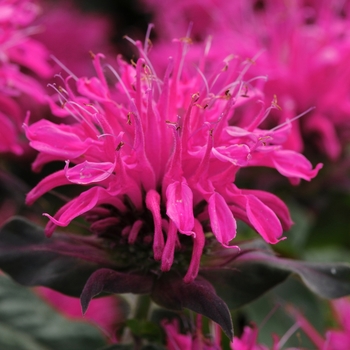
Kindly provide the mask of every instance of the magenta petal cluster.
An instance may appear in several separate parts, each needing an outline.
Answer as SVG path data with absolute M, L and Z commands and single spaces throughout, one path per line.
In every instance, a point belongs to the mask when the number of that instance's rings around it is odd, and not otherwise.
M 230 344 L 232 350 L 283 350 L 281 349 L 290 350 L 300 350 L 300 348 L 291 347 L 285 348 L 283 343 L 286 341 L 285 336 L 290 336 L 289 332 L 292 331 L 294 332 L 296 327 L 294 326 L 280 339 L 276 334 L 272 334 L 272 341 L 273 343 L 271 347 L 269 347 L 263 344 L 258 344 L 258 336 L 259 330 L 253 323 L 252 327 L 248 326 L 245 326 L 241 337 L 234 337 L 233 341 Z
M 29 96 L 39 102 L 44 102 L 44 91 L 40 84 L 32 77 L 33 73 L 40 77 L 47 77 L 51 72 L 51 68 L 48 62 L 48 54 L 44 46 L 30 37 L 37 30 L 32 24 L 41 9 L 31 0 L 20 0 L 8 1 L 2 0 L 0 3 L 0 29 L 1 33 L 0 42 L 0 128 L 0 152 L 11 152 L 15 154 L 19 154 L 23 153 L 23 148 L 18 138 L 25 115 L 27 111 L 23 106 L 21 99 L 23 95 Z M 24 72 L 30 70 L 30 74 Z
M 291 307 L 290 311 L 298 323 L 300 327 L 315 345 L 318 349 L 327 350 L 345 350 L 349 348 L 350 344 L 350 301 L 348 297 L 331 301 L 331 306 L 333 310 L 334 318 L 338 326 L 327 330 L 324 337 L 318 333 L 318 332 L 302 314 L 301 312 Z
M 228 53 L 232 52 L 243 57 L 252 57 L 260 53 L 253 70 L 256 75 L 267 75 L 266 95 L 269 100 L 277 93 L 283 111 L 279 115 L 279 120 L 288 120 L 293 115 L 301 113 L 312 106 L 316 107 L 313 112 L 294 123 L 292 131 L 285 145 L 292 150 L 301 151 L 305 144 L 314 143 L 320 151 L 333 160 L 339 158 L 348 142 L 350 131 L 350 106 L 349 89 L 350 73 L 348 64 L 350 53 L 350 38 L 349 5 L 347 1 L 331 0 L 327 1 L 305 0 L 285 1 L 266 0 L 256 1 L 252 0 L 242 1 L 196 0 L 191 1 L 181 0 L 158 1 L 154 0 L 143 0 L 155 16 L 155 25 L 159 42 L 166 46 L 164 42 L 178 33 L 185 34 L 190 27 L 191 33 L 197 42 L 204 42 L 210 35 L 218 42 L 211 56 L 213 61 L 217 60 L 217 52 Z M 159 57 L 163 47 L 154 55 Z
M 50 236 L 57 226 L 68 226 L 76 217 L 83 216 L 92 224 L 91 229 L 99 236 L 112 227 L 116 236 L 126 238 L 129 243 L 148 242 L 152 243 L 154 259 L 160 261 L 162 271 L 168 271 L 172 267 L 176 250 L 182 249 L 184 241 L 192 241 L 192 255 L 185 281 L 192 281 L 198 273 L 200 258 L 210 233 L 224 247 L 237 248 L 230 243 L 236 236 L 236 219 L 244 221 L 258 232 L 266 242 L 274 244 L 282 239 L 282 233 L 292 224 L 287 207 L 273 194 L 255 190 L 239 189 L 235 184 L 235 176 L 241 168 L 253 166 L 271 167 L 295 183 L 302 179 L 309 180 L 316 175 L 321 165 L 313 169 L 309 161 L 299 153 L 284 149 L 282 145 L 290 132 L 291 124 L 287 123 L 268 130 L 258 128 L 275 104 L 261 109 L 263 92 L 251 81 L 245 81 L 243 74 L 251 63 L 234 58 L 224 59 L 217 68 L 207 67 L 204 52 L 197 68 L 187 64 L 186 57 L 190 40 L 186 38 L 174 42 L 175 54 L 168 59 L 168 66 L 163 79 L 159 78 L 147 54 L 148 40 L 143 48 L 141 42 L 133 42 L 139 50 L 140 58 L 130 64 L 118 57 L 116 68 L 104 63 L 103 54 L 91 55 L 98 76 L 90 78 L 67 77 L 60 85 L 51 85 L 57 91 L 51 103 L 53 113 L 63 120 L 59 125 L 45 119 L 30 125 L 28 119 L 24 127 L 31 146 L 40 153 L 32 166 L 37 170 L 50 161 L 65 161 L 64 168 L 42 180 L 27 196 L 27 202 L 32 203 L 45 193 L 59 186 L 73 184 L 82 186 L 82 193 L 61 207 L 55 215 L 44 214 L 50 219 L 45 231 Z M 231 125 L 232 117 L 244 113 L 239 126 Z M 64 116 L 74 117 L 75 122 L 67 124 Z
M 166 348 L 169 350 L 174 350 L 178 349 L 187 350 L 195 350 L 199 349 L 206 350 L 216 350 L 220 348 L 221 335 L 221 331 L 218 325 L 213 322 L 212 324 L 213 334 L 210 334 L 210 337 L 205 337 L 202 332 L 202 320 L 200 315 L 198 315 L 196 321 L 195 332 L 191 333 L 189 332 L 185 334 L 180 332 L 180 327 L 179 323 L 177 319 L 173 319 L 172 321 L 164 320 L 162 321 L 162 325 L 167 337 L 167 343 Z

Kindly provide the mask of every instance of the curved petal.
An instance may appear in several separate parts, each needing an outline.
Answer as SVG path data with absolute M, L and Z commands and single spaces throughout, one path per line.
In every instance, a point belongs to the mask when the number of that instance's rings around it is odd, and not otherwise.
M 77 126 L 69 126 L 61 124 L 59 125 L 52 123 L 46 120 L 42 120 L 29 126 L 24 125 L 26 136 L 30 141 L 30 145 L 35 149 L 41 152 L 57 156 L 61 159 L 64 157 L 66 159 L 73 159 L 78 157 L 83 154 L 90 145 L 92 140 L 88 138 L 83 141 L 77 135 Z
M 65 172 L 66 177 L 71 183 L 80 184 L 88 184 L 93 183 L 100 182 L 108 178 L 112 173 L 115 167 L 115 163 L 107 162 L 92 162 L 86 161 L 71 168 L 68 168 L 69 162 L 70 161 L 66 161 Z
M 192 191 L 185 181 L 175 181 L 168 186 L 166 192 L 167 203 L 166 205 L 167 209 L 166 213 L 170 219 L 174 222 L 179 231 L 182 233 L 190 235 L 194 235 L 193 229 L 194 225 L 193 202 L 193 195 Z
M 283 232 L 281 223 L 274 212 L 266 205 L 262 202 L 256 197 L 252 195 L 245 196 L 246 200 L 246 205 L 247 217 L 251 224 L 256 230 L 264 239 L 267 242 L 273 244 L 278 243 L 281 239 L 277 239 L 282 235 L 282 231 Z
M 303 179 L 309 181 L 316 176 L 318 172 L 323 166 L 320 162 L 313 170 L 312 168 L 312 164 L 302 155 L 296 152 L 289 150 L 279 150 L 271 154 L 271 157 L 274 167 L 283 175 L 290 178 Z
M 61 170 L 49 175 L 46 177 L 41 181 L 27 194 L 26 199 L 26 204 L 29 205 L 33 204 L 36 200 L 44 194 L 56 187 L 64 185 L 70 184 L 65 175 L 65 170 Z
M 104 188 L 100 187 L 94 187 L 82 193 L 77 197 L 72 200 L 58 210 L 54 217 L 46 213 L 42 215 L 49 217 L 51 222 L 46 225 L 45 231 L 47 235 L 51 235 L 53 232 L 56 226 L 67 226 L 72 220 L 81 215 L 84 214 L 98 205 L 102 203 L 109 204 L 114 206 L 121 211 L 125 211 L 126 210 L 125 206 L 120 199 L 110 195 Z
M 275 195 L 266 191 L 241 189 L 241 193 L 245 195 L 253 195 L 270 208 L 277 216 L 281 222 L 282 226 L 285 231 L 289 230 L 293 224 L 287 205 L 279 198 Z
M 237 231 L 236 221 L 224 198 L 218 193 L 214 192 L 210 197 L 208 201 L 208 209 L 210 220 L 211 227 L 214 234 L 216 238 L 220 243 L 224 245 L 228 245 L 231 240 L 236 237 L 236 229 Z

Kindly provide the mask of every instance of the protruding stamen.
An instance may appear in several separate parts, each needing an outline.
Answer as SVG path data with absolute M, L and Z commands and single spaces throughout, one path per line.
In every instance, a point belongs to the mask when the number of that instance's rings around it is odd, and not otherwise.
M 50 58 L 57 64 L 69 75 L 75 80 L 78 81 L 78 77 L 67 67 L 58 59 L 53 55 L 50 55 Z
M 279 125 L 278 125 L 270 130 L 271 131 L 275 131 L 292 122 L 300 118 L 316 108 L 317 107 L 310 107 L 310 108 L 302 113 L 291 119 L 287 120 L 283 123 Z

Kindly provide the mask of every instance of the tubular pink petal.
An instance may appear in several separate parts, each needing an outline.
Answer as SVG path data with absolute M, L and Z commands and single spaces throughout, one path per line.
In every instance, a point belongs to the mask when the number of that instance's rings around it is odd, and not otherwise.
M 170 219 L 174 222 L 179 231 L 184 234 L 190 235 L 194 235 L 193 229 L 194 225 L 193 204 L 193 196 L 192 191 L 183 178 L 182 181 L 176 181 L 172 183 L 167 187 L 166 191 L 166 195 L 167 201 L 166 206 L 167 210 L 166 213 Z
M 236 221 L 224 198 L 218 193 L 214 192 L 210 197 L 208 201 L 208 209 L 210 220 L 211 227 L 214 234 L 217 240 L 223 245 L 228 246 L 230 241 L 236 236 L 236 231 L 237 227 L 236 225 Z
M 320 162 L 313 170 L 311 163 L 302 155 L 296 152 L 289 150 L 278 150 L 271 155 L 271 157 L 274 167 L 283 175 L 290 178 L 303 179 L 309 181 L 316 176 L 318 172 L 323 166 Z
M 35 172 L 39 172 L 45 164 L 49 163 L 49 162 L 57 160 L 58 157 L 43 153 L 38 153 L 38 154 L 33 163 L 32 164 L 32 170 Z M 65 158 L 61 158 L 62 162 Z
M 169 271 L 173 263 L 174 258 L 175 246 L 177 239 L 177 232 L 178 230 L 175 223 L 171 220 L 169 222 L 169 228 L 167 234 L 167 238 L 163 252 L 161 260 L 161 270 L 164 271 Z
M 281 222 L 284 231 L 288 231 L 293 224 L 293 222 L 290 215 L 289 210 L 285 203 L 279 198 L 273 194 L 265 191 L 256 190 L 252 190 L 242 189 L 241 191 L 243 195 L 252 195 L 256 197 L 273 211 L 277 216 Z
M 36 200 L 44 194 L 56 187 L 65 185 L 70 184 L 70 183 L 65 176 L 65 172 L 64 170 L 60 170 L 60 171 L 54 173 L 46 177 L 40 182 L 27 194 L 26 199 L 26 204 L 29 205 L 33 204 Z
M 128 243 L 131 244 L 135 243 L 135 242 L 143 224 L 143 221 L 141 220 L 136 220 L 133 224 L 128 237 Z
M 342 150 L 342 146 L 339 139 L 337 134 L 336 127 L 332 119 L 320 113 L 314 113 L 306 120 L 306 128 L 314 133 L 316 132 L 320 137 L 319 145 L 322 150 L 328 155 L 330 159 L 334 160 L 338 159 L 340 155 Z
M 80 215 L 95 207 L 98 201 L 100 192 L 100 188 L 94 187 L 82 193 L 77 197 L 72 200 L 63 206 L 61 208 L 56 214 L 55 217 L 50 216 L 50 215 L 45 213 L 43 215 L 48 217 L 56 226 L 61 226 L 65 227 L 75 218 Z
M 31 147 L 41 152 L 57 156 L 61 159 L 73 159 L 79 156 L 85 152 L 91 144 L 91 140 L 87 138 L 83 141 L 78 137 L 76 127 L 61 124 L 60 126 L 46 120 L 42 120 L 29 126 L 25 126 L 26 135 L 30 142 Z
M 162 256 L 164 247 L 164 238 L 162 230 L 162 220 L 160 210 L 160 196 L 158 192 L 154 190 L 149 190 L 146 195 L 146 206 L 151 212 L 153 217 L 154 227 L 153 247 L 154 257 L 155 260 L 160 260 Z
M 100 187 L 94 187 L 82 193 L 77 197 L 72 200 L 62 207 L 53 217 L 48 214 L 42 214 L 47 217 L 57 226 L 61 226 L 65 227 L 74 219 L 90 210 L 96 206 L 100 204 L 109 204 L 114 206 L 121 211 L 125 211 L 126 209 L 123 203 L 117 198 L 112 197 L 106 190 Z
M 212 152 L 214 156 L 218 159 L 223 162 L 229 162 L 235 165 L 243 166 L 247 164 L 248 160 L 248 156 L 250 152 L 250 150 L 248 146 L 241 144 L 237 144 L 233 145 L 214 148 L 212 148 Z
M 108 218 L 101 219 L 92 223 L 90 227 L 91 231 L 95 233 L 95 234 L 99 234 L 100 232 L 104 232 L 107 228 L 118 225 L 120 223 L 120 219 L 115 217 L 106 217 Z
M 110 100 L 108 90 L 101 82 L 100 80 L 94 77 L 90 79 L 84 78 L 78 79 L 77 84 L 77 88 L 78 90 L 81 94 L 97 101 L 103 102 L 108 101 Z
M 93 162 L 85 161 L 71 168 L 68 168 L 69 164 L 67 160 L 65 168 L 65 174 L 67 178 L 71 183 L 80 184 L 87 184 L 100 182 L 108 178 L 112 173 L 115 167 L 115 163 L 107 162 Z
M 184 277 L 184 281 L 185 283 L 189 283 L 191 282 L 197 277 L 200 265 L 200 261 L 205 243 L 205 237 L 202 226 L 196 218 L 194 228 L 195 235 L 193 238 L 193 248 L 191 260 L 186 274 Z
M 277 243 L 282 239 L 278 239 L 282 234 L 283 231 L 281 223 L 274 212 L 266 205 L 262 202 L 256 197 L 252 195 L 245 195 L 247 216 L 249 221 L 259 234 L 263 237 L 266 242 L 273 244 Z

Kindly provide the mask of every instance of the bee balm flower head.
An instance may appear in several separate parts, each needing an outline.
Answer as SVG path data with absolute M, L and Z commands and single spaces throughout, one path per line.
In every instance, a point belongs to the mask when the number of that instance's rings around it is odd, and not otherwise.
M 128 264 L 138 265 L 141 258 L 154 269 L 159 264 L 162 271 L 169 271 L 174 264 L 187 271 L 183 280 L 190 283 L 197 275 L 203 248 L 214 239 L 226 247 L 233 247 L 230 242 L 236 237 L 236 219 L 243 220 L 252 227 L 268 242 L 274 244 L 280 240 L 283 230 L 290 228 L 291 222 L 287 208 L 282 201 L 272 194 L 263 191 L 240 189 L 234 184 L 236 173 L 244 166 L 270 166 L 295 182 L 304 179 L 309 180 L 317 174 L 320 164 L 315 170 L 301 154 L 283 149 L 281 145 L 291 128 L 288 124 L 267 131 L 257 128 L 277 102 L 268 108 L 260 107 L 261 90 L 254 84 L 259 80 L 244 81 L 244 73 L 251 63 L 227 58 L 216 69 L 206 69 L 204 57 L 197 68 L 186 66 L 186 54 L 190 40 L 186 38 L 175 42 L 177 52 L 170 58 L 163 80 L 158 77 L 147 55 L 147 40 L 144 48 L 140 42 L 133 42 L 139 48 L 140 58 L 130 64 L 118 58 L 116 68 L 102 64 L 103 54 L 91 55 L 98 76 L 90 78 L 75 78 L 77 94 L 71 87 L 74 78 L 68 77 L 62 86 L 55 86 L 59 105 L 52 103 L 53 113 L 59 117 L 72 116 L 77 121 L 72 124 L 55 124 L 45 119 L 24 128 L 31 146 L 40 152 L 33 166 L 36 170 L 49 161 L 57 160 L 66 161 L 65 168 L 43 179 L 28 195 L 27 200 L 30 204 L 46 192 L 58 186 L 70 184 L 81 185 L 82 193 L 61 207 L 55 215 L 44 214 L 51 220 L 45 228 L 48 235 L 52 234 L 56 226 L 67 226 L 75 217 L 84 216 L 91 224 L 91 230 L 108 241 L 118 257 Z M 240 127 L 229 124 L 235 113 L 240 116 Z M 154 259 L 145 259 L 151 250 Z M 251 113 L 259 106 L 261 112 Z

